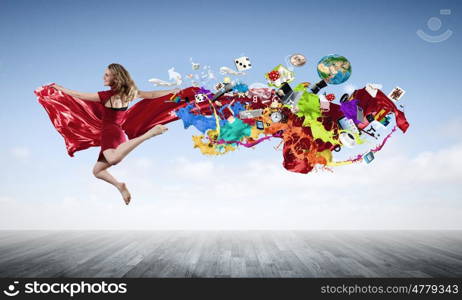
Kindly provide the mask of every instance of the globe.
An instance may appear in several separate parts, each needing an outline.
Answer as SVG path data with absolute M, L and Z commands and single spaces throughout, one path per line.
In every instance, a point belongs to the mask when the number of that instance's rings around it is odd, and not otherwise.
M 318 75 L 328 83 L 333 85 L 344 83 L 350 77 L 351 73 L 351 65 L 349 61 L 345 57 L 335 54 L 331 54 L 333 55 L 328 55 L 323 57 L 318 63 L 317 67 Z

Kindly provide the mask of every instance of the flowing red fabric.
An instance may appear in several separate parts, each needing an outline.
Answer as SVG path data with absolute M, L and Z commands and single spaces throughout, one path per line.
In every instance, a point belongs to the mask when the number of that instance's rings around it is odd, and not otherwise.
M 404 113 L 398 109 L 394 103 L 379 89 L 375 98 L 368 93 L 365 88 L 355 90 L 354 94 L 354 98 L 359 100 L 359 104 L 363 109 L 365 115 L 372 113 L 373 114 L 378 113 L 382 108 L 390 112 L 394 112 L 396 120 L 397 125 L 404 134 L 408 130 L 409 124 L 406 118 Z
M 42 87 L 34 91 L 40 104 L 44 107 L 53 125 L 59 133 L 63 136 L 68 154 L 73 157 L 75 152 L 96 146 L 101 146 L 101 132 L 103 123 L 102 119 L 105 107 L 101 103 L 97 102 L 87 101 L 73 97 L 55 89 L 49 84 Z M 184 106 L 188 103 L 182 102 L 177 103 L 169 99 L 173 96 L 170 94 L 165 96 L 153 99 L 143 99 L 133 105 L 126 111 L 124 119 L 121 123 L 123 128 L 129 139 L 134 138 L 143 134 L 151 128 L 158 124 L 165 124 L 179 119 L 173 112 L 176 109 Z M 180 97 L 194 100 L 194 96 L 198 88 L 191 87 L 185 89 L 180 92 Z

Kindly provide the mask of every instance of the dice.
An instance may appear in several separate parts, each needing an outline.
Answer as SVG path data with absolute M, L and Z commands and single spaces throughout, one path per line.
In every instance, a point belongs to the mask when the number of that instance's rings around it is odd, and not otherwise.
M 205 95 L 203 94 L 196 94 L 195 97 L 195 102 L 197 103 L 204 102 L 205 100 Z
M 235 65 L 238 71 L 241 72 L 247 70 L 251 68 L 251 63 L 249 58 L 247 57 L 240 57 L 235 59 Z

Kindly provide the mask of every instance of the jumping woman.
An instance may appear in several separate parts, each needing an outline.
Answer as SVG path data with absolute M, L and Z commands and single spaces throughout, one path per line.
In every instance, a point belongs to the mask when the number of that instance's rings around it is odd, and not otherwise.
M 131 201 L 131 196 L 125 183 L 119 181 L 108 172 L 108 168 L 119 163 L 134 149 L 143 142 L 152 137 L 163 133 L 169 129 L 161 124 L 155 126 L 143 134 L 135 138 L 128 140 L 121 126 L 123 120 L 129 103 L 135 99 L 140 98 L 152 99 L 170 94 L 179 92 L 179 89 L 156 91 L 139 91 L 135 83 L 126 69 L 120 64 L 113 63 L 108 66 L 104 73 L 104 86 L 109 86 L 111 90 L 101 91 L 94 93 L 86 93 L 70 90 L 56 84 L 51 86 L 73 97 L 88 101 L 97 102 L 101 103 L 104 107 L 102 119 L 101 142 L 101 150 L 93 171 L 94 176 L 115 186 L 120 192 L 126 205 Z

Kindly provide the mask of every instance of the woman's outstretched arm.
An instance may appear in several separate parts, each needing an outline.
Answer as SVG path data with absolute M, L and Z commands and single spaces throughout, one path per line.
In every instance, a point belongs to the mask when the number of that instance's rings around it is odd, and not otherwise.
M 181 90 L 177 88 L 174 89 L 168 90 L 149 91 L 138 91 L 138 97 L 141 98 L 148 99 L 152 99 L 164 96 L 170 94 L 174 94 L 179 92 Z
M 65 88 L 56 84 L 55 83 L 52 87 L 65 93 L 73 97 L 78 98 L 82 100 L 96 102 L 100 102 L 100 99 L 98 93 L 87 93 L 75 91 Z

